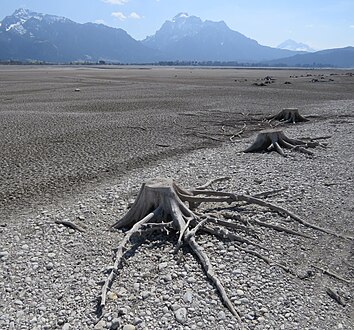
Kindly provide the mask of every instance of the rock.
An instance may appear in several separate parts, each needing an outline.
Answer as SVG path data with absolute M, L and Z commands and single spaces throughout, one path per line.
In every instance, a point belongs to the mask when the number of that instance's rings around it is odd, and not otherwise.
M 134 325 L 130 324 L 125 324 L 127 325 L 124 325 L 122 330 L 136 330 L 136 327 Z
M 187 312 L 186 308 L 180 308 L 178 309 L 174 312 L 176 320 L 180 323 L 183 324 L 186 322 L 187 318 Z
M 168 265 L 168 263 L 167 262 L 163 262 L 159 264 L 158 267 L 159 271 L 161 271 L 165 269 Z
M 94 327 L 95 330 L 103 330 L 106 326 L 106 322 L 104 320 L 100 320 Z
M 244 296 L 244 291 L 240 289 L 238 289 L 237 291 L 236 289 L 236 294 L 239 296 Z
M 70 324 L 69 323 L 65 323 L 62 328 L 62 330 L 69 330 L 70 328 Z
M 143 291 L 142 294 L 142 298 L 144 299 L 148 298 L 151 294 L 149 291 Z
M 4 260 L 4 261 L 8 259 L 9 255 L 10 254 L 6 251 L 0 251 L 0 260 Z
M 222 311 L 217 314 L 217 318 L 220 320 L 224 320 L 226 317 L 226 315 L 224 311 Z
M 187 290 L 183 297 L 184 302 L 188 303 L 192 303 L 193 299 L 193 295 L 191 290 Z
M 114 318 L 111 322 L 111 326 L 110 328 L 111 330 L 115 330 L 119 328 L 120 326 L 120 320 L 118 318 Z
M 54 266 L 55 265 L 51 262 L 50 262 L 46 264 L 46 269 L 48 270 L 52 270 Z

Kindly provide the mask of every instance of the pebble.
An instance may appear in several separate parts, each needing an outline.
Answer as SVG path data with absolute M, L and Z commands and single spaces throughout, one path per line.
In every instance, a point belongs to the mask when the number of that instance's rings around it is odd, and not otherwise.
M 100 320 L 94 327 L 95 330 L 103 330 L 106 326 L 106 322 L 104 320 Z
M 217 318 L 220 320 L 224 320 L 226 317 L 226 315 L 224 311 L 222 311 L 217 314 Z
M 134 325 L 130 324 L 125 324 L 127 325 L 124 325 L 122 330 L 136 330 L 136 327 Z
M 109 327 L 113 330 L 115 330 L 119 328 L 120 326 L 120 320 L 118 318 L 114 318 L 111 322 L 111 327 Z
M 193 299 L 193 294 L 191 290 L 187 290 L 183 297 L 184 302 L 188 303 L 192 303 Z
M 186 322 L 187 318 L 187 312 L 186 308 L 180 308 L 174 311 L 174 312 L 176 320 L 180 323 L 183 324 Z
M 163 263 L 159 263 L 158 267 L 159 271 L 161 271 L 165 269 L 166 267 L 167 269 L 168 263 L 166 262 L 161 262 Z

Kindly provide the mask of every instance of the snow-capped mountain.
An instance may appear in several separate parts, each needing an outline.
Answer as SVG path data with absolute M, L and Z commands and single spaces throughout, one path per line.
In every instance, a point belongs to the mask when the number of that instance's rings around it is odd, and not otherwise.
M 30 11 L 31 10 L 21 8 L 15 11 L 13 15 L 5 17 L 5 18 L 1 23 L 1 30 L 5 30 L 7 32 L 11 31 L 18 34 L 23 35 L 27 33 L 26 27 L 34 23 L 39 23 L 43 21 L 49 24 L 57 22 L 69 22 L 70 20 L 66 18 L 52 15 L 48 15 L 34 12 Z
M 90 23 L 80 24 L 63 17 L 38 13 L 25 9 L 18 9 L 10 16 L 5 17 L 0 23 L 0 60 L 35 60 L 53 62 L 88 61 L 95 61 L 102 60 L 126 63 L 143 62 L 155 61 L 159 59 L 159 52 L 147 48 L 127 34 L 124 30 L 112 28 L 99 24 Z
M 190 16 L 186 13 L 180 13 L 171 20 L 165 22 L 159 30 L 155 34 L 144 39 L 142 43 L 147 46 L 165 53 L 169 60 L 208 61 L 242 61 L 246 62 L 266 60 L 289 56 L 298 53 L 259 45 L 255 40 L 250 39 L 238 32 L 231 30 L 224 21 L 216 22 L 207 20 L 203 22 L 200 17 Z
M 289 39 L 285 41 L 277 46 L 277 48 L 281 49 L 285 49 L 295 51 L 314 52 L 316 51 L 306 44 L 294 41 L 295 40 Z

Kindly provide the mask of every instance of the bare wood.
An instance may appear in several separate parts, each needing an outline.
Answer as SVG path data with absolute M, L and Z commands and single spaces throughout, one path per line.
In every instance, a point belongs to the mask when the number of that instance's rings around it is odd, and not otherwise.
M 259 239 L 257 231 L 252 227 L 246 226 L 236 223 L 223 220 L 213 217 L 210 215 L 206 215 L 206 216 L 208 219 L 208 221 L 218 225 L 220 225 L 224 227 L 239 230 L 241 230 L 249 234 L 254 236 L 258 239 Z
M 279 232 L 283 232 L 288 233 L 293 235 L 302 237 L 310 239 L 312 239 L 312 237 L 294 230 L 284 227 L 269 223 L 259 221 L 254 219 L 255 220 L 251 220 L 251 221 L 259 226 L 269 228 Z
M 105 306 L 106 301 L 106 297 L 107 291 L 113 280 L 116 272 L 124 254 L 124 250 L 131 237 L 137 232 L 138 232 L 141 226 L 146 223 L 153 219 L 161 210 L 159 207 L 142 219 L 133 225 L 133 226 L 127 233 L 124 237 L 122 241 L 119 245 L 115 257 L 115 261 L 111 271 L 104 284 L 102 288 L 101 297 L 101 307 Z
M 276 205 L 248 195 L 235 195 L 235 198 L 240 201 L 245 201 L 249 203 L 256 204 L 258 205 L 267 207 L 281 214 L 285 214 L 289 216 L 296 221 L 305 226 L 325 233 L 346 239 L 350 237 L 346 237 L 332 231 L 310 223 L 304 220 L 295 214 L 287 210 L 286 209 Z
M 253 196 L 243 195 L 236 195 L 235 193 L 216 191 L 206 189 L 211 184 L 210 182 L 200 187 L 205 189 L 187 190 L 177 185 L 172 179 L 160 178 L 154 178 L 143 183 L 134 203 L 127 213 L 111 227 L 118 229 L 124 227 L 130 228 L 119 245 L 116 253 L 113 267 L 102 288 L 100 299 L 101 309 L 105 306 L 107 292 L 115 276 L 119 266 L 124 260 L 124 255 L 131 237 L 136 234 L 144 234 L 158 230 L 171 230 L 178 233 L 177 251 L 181 244 L 188 244 L 200 262 L 208 277 L 215 285 L 221 297 L 222 301 L 239 322 L 241 322 L 239 314 L 228 297 L 225 289 L 215 273 L 208 257 L 196 240 L 196 234 L 201 231 L 226 239 L 230 239 L 238 242 L 237 247 L 247 253 L 255 256 L 272 266 L 276 266 L 296 276 L 294 271 L 283 264 L 273 262 L 268 258 L 260 253 L 243 247 L 240 243 L 244 243 L 266 250 L 262 245 L 238 234 L 235 230 L 240 230 L 240 225 L 236 223 L 220 220 L 212 215 L 207 214 L 203 215 L 192 211 L 191 207 L 205 202 L 224 203 L 244 202 L 267 207 L 281 214 L 285 214 L 307 227 L 342 237 L 330 231 L 308 223 L 296 215 L 283 208 Z M 266 224 L 269 228 L 306 237 L 307 236 L 290 229 L 271 224 Z M 246 232 L 248 221 L 242 229 Z M 256 222 L 252 222 L 259 226 L 265 224 Z M 232 215 L 231 219 L 241 220 Z
M 240 243 L 244 243 L 248 245 L 252 245 L 260 248 L 267 251 L 268 249 L 265 247 L 255 242 L 238 235 L 237 235 L 232 232 L 231 232 L 225 228 L 221 228 L 215 227 L 213 228 L 204 226 L 202 230 L 206 232 L 221 236 L 226 239 L 228 239 L 239 242 Z
M 247 249 L 239 245 L 236 245 L 237 248 L 262 260 L 271 266 L 276 266 L 281 268 L 288 273 L 295 275 L 295 272 L 283 265 L 272 261 L 267 257 L 256 251 Z M 205 228 L 207 227 L 203 228 L 204 231 L 211 234 L 224 239 L 229 237 L 222 231 L 218 230 L 214 228 Z
M 292 123 L 294 124 L 297 122 L 304 122 L 309 121 L 309 120 L 301 115 L 300 114 L 298 109 L 296 108 L 283 108 L 278 114 L 268 117 L 267 120 L 277 120 L 288 123 Z
M 221 177 L 219 178 L 218 178 L 210 180 L 206 183 L 200 186 L 196 187 L 196 190 L 203 190 L 209 187 L 214 183 L 223 181 L 232 179 L 229 177 Z
M 348 284 L 354 283 L 353 282 L 349 280 L 344 278 L 336 273 L 320 267 L 315 265 L 312 265 L 312 267 L 313 267 L 320 271 L 324 274 L 326 274 L 337 279 L 342 281 Z
M 305 153 L 312 156 L 314 153 L 304 148 L 305 147 L 315 147 L 320 144 L 317 142 L 305 142 L 301 140 L 295 139 L 290 138 L 285 135 L 282 130 L 270 129 L 261 131 L 257 136 L 256 140 L 251 146 L 244 150 L 244 152 L 262 152 L 266 151 L 268 152 L 274 150 L 286 158 L 286 155 L 283 150 L 283 148 L 300 151 L 300 152 Z
M 57 224 L 61 224 L 72 229 L 82 232 L 85 232 L 85 229 L 74 223 L 70 221 L 64 220 L 55 220 L 56 225 Z
M 201 247 L 196 241 L 194 236 L 191 236 L 188 241 L 189 245 L 195 254 L 198 258 L 209 279 L 214 283 L 223 301 L 226 306 L 235 317 L 239 323 L 242 323 L 239 312 L 228 297 L 222 283 L 221 282 L 215 273 L 212 265 L 208 257 L 204 252 Z

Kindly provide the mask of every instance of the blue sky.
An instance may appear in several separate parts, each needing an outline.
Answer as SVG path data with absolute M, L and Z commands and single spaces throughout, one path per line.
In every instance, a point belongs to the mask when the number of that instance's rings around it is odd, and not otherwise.
M 79 23 L 94 22 L 99 22 L 110 26 L 124 29 L 132 36 L 137 39 L 142 39 L 158 30 L 164 21 L 172 19 L 176 14 L 183 12 L 200 17 L 204 20 L 225 21 L 230 28 L 240 32 L 264 45 L 276 46 L 287 39 L 291 39 L 308 44 L 316 50 L 348 46 L 354 46 L 354 0 L 0 0 L 0 20 L 9 15 L 19 8 L 27 8 L 38 12 L 64 16 Z

